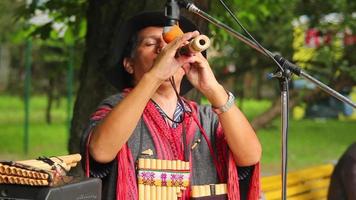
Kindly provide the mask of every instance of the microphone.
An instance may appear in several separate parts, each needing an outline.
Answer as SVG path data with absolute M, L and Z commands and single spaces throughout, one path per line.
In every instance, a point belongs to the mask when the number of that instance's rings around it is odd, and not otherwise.
M 183 31 L 179 28 L 178 23 L 180 16 L 180 8 L 178 2 L 175 0 L 167 0 L 166 4 L 165 5 L 165 16 L 167 19 L 166 26 L 164 26 L 163 31 L 163 39 L 164 39 L 166 43 L 168 43 L 172 41 L 178 36 L 183 35 Z
M 167 22 L 163 29 L 163 39 L 164 39 L 166 43 L 168 43 L 174 40 L 175 38 L 180 36 L 184 34 L 180 27 L 179 27 L 178 23 L 180 16 L 180 8 L 179 3 L 175 0 L 167 0 L 166 4 L 165 5 L 165 17 L 167 18 Z M 203 35 L 200 35 L 195 38 L 191 40 L 188 44 L 182 47 L 177 51 L 177 55 L 175 56 L 184 55 L 188 55 L 206 50 L 210 45 L 210 40 L 207 36 Z
M 178 2 L 175 0 L 167 0 L 166 4 L 165 5 L 165 15 L 168 20 L 167 25 L 168 26 L 172 26 L 178 24 L 178 23 L 180 16 L 180 8 Z

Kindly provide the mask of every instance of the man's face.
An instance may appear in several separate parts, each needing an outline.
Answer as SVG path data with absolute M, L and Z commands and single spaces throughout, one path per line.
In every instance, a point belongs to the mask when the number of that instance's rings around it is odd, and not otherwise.
M 132 70 L 131 72 L 126 68 L 127 71 L 132 74 L 134 78 L 135 84 L 141 79 L 144 74 L 150 70 L 157 56 L 161 51 L 162 48 L 168 44 L 163 40 L 162 33 L 164 28 L 160 27 L 146 27 L 138 32 L 136 48 L 134 49 L 130 59 L 129 60 L 128 64 Z M 183 69 L 179 69 L 175 76 L 176 84 L 179 85 L 184 73 Z

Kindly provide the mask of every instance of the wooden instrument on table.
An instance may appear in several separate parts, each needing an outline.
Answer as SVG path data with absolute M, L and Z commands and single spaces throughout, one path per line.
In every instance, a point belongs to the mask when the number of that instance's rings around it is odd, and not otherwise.
M 139 200 L 176 200 L 182 196 L 183 192 L 189 185 L 189 181 L 190 171 L 189 162 L 178 160 L 170 160 L 148 159 L 144 158 L 138 160 L 138 182 Z
M 45 186 L 51 186 L 65 179 L 66 174 L 71 168 L 76 166 L 81 159 L 80 154 L 73 154 L 71 155 L 59 156 L 47 158 L 48 157 L 40 157 L 36 160 L 10 161 L 0 161 L 0 184 L 18 184 L 22 185 Z

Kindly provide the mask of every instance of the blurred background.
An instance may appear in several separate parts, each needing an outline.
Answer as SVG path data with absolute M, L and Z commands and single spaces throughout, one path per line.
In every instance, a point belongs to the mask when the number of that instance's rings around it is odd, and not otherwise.
M 103 75 L 106 69 L 107 55 L 115 55 L 115 38 L 121 23 L 135 12 L 146 9 L 164 9 L 165 1 L 135 0 L 130 1 L 114 0 L 0 0 L 0 160 L 34 159 L 40 156 L 63 155 L 79 151 L 79 139 L 90 114 L 101 100 L 107 96 L 116 92 Z M 249 0 L 230 0 L 227 4 L 248 31 L 268 50 L 282 55 L 299 66 L 309 74 L 356 102 L 356 2 L 349 0 Z M 280 97 L 278 81 L 274 79 L 267 79 L 267 75 L 276 70 L 275 64 L 269 59 L 234 38 L 224 31 L 191 14 L 181 11 L 192 18 L 211 39 L 214 43 L 208 52 L 210 62 L 219 81 L 236 94 L 238 105 L 252 123 L 263 145 L 262 171 L 263 175 L 280 173 L 281 153 L 280 112 Z M 337 161 L 340 156 L 350 144 L 356 141 L 356 111 L 351 107 L 328 95 L 309 82 L 294 75 L 290 83 L 290 111 L 288 164 L 290 170 Z M 200 8 L 224 23 L 244 34 L 217 0 L 198 0 L 194 3 Z M 188 96 L 205 104 L 206 100 L 194 90 Z

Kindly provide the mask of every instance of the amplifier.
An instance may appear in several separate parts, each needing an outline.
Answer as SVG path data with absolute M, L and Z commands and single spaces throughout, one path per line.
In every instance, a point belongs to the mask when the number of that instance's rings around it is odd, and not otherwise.
M 101 190 L 102 184 L 100 179 L 94 178 L 80 178 L 72 180 L 70 183 L 53 187 L 33 186 L 16 185 L 6 184 L 0 184 L 0 200 L 101 200 Z

